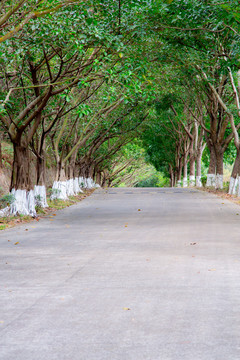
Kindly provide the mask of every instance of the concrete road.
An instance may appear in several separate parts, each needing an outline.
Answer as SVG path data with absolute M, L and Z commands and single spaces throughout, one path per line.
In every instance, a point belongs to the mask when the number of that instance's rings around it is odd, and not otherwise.
M 55 216 L 0 233 L 0 360 L 240 360 L 240 207 L 211 195 L 194 190 L 170 189 L 140 189 L 120 189 L 98 190 L 89 198 L 78 204 L 59 212 Z

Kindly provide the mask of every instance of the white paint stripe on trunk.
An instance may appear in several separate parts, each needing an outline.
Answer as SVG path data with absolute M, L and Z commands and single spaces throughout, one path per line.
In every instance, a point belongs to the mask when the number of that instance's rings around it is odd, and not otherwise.
M 183 186 L 185 189 L 188 185 L 188 181 L 187 177 L 184 177 L 183 180 Z
M 180 188 L 181 188 L 181 180 L 178 180 L 177 183 L 177 187 Z
M 64 200 L 68 200 L 67 191 L 67 182 L 65 181 L 55 181 L 53 184 L 52 191 L 51 200 L 57 199 Z
M 35 205 L 34 191 L 32 190 L 28 191 L 26 190 L 16 189 L 18 190 L 12 189 L 11 194 L 14 195 L 15 200 L 13 202 L 10 206 L 10 214 L 15 215 L 19 214 L 24 215 L 29 215 L 34 217 L 38 214 L 36 214 Z
M 202 185 L 201 176 L 196 176 L 196 186 L 198 187 L 202 187 Z
M 237 175 L 237 179 L 236 177 L 233 188 L 233 195 L 236 195 L 237 193 L 238 185 L 239 181 L 239 177 Z
M 206 186 L 209 187 L 216 187 L 216 175 L 214 174 L 207 174 L 207 181 Z
M 66 188 L 67 196 L 73 196 L 75 195 L 74 188 L 73 179 L 70 179 L 66 181 Z
M 43 185 L 35 185 L 34 190 L 35 201 L 37 206 L 44 208 L 48 207 L 47 200 L 46 191 L 46 187 Z
M 216 177 L 216 188 L 219 189 L 223 189 L 223 175 L 217 174 Z
M 189 178 L 189 183 L 190 187 L 196 186 L 195 185 L 195 176 L 193 175 L 192 174 Z

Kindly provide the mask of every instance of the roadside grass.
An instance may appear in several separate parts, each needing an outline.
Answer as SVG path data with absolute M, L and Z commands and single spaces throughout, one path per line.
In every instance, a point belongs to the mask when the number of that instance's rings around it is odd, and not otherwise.
M 96 189 L 92 189 L 90 190 L 86 190 L 82 193 L 76 196 L 72 196 L 68 198 L 70 199 L 66 201 L 60 200 L 55 200 L 51 201 L 49 195 L 47 199 L 47 200 L 49 207 L 44 209 L 36 207 L 37 214 L 37 218 L 33 218 L 30 216 L 19 215 L 15 216 L 8 216 L 0 218 L 0 231 L 9 228 L 11 228 L 18 225 L 23 223 L 27 223 L 33 221 L 38 221 L 42 218 L 46 217 L 50 215 L 55 215 L 53 216 L 57 215 L 52 213 L 75 204 L 83 200 L 87 197 L 91 195 L 95 190 Z
M 34 220 L 31 216 L 19 215 L 17 216 L 11 216 L 1 217 L 0 220 L 0 231 L 5 229 L 10 228 L 22 223 L 27 223 L 33 220 Z
M 81 193 L 76 196 L 70 196 L 68 200 L 65 201 L 63 200 L 56 199 L 51 201 L 49 196 L 48 195 L 47 200 L 49 207 L 50 208 L 44 209 L 40 209 L 39 208 L 40 212 L 47 210 L 48 212 L 54 210 L 60 210 L 70 206 L 77 203 L 81 201 L 93 193 L 95 189 L 90 189 L 92 190 L 85 190 L 84 193 Z

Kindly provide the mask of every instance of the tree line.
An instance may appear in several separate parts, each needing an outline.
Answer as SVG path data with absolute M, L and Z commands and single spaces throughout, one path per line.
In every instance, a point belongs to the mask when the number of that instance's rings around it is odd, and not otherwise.
M 46 161 L 54 162 L 56 172 L 51 197 L 64 199 L 80 191 L 81 186 L 89 186 L 118 184 L 118 174 L 130 179 L 131 175 L 127 168 L 134 170 L 133 163 L 136 158 L 141 169 L 142 157 L 138 145 L 128 153 L 129 157 L 123 161 L 123 154 L 127 144 L 139 144 L 145 149 L 146 160 L 169 176 L 171 186 L 202 186 L 201 166 L 203 159 L 208 166 L 207 185 L 223 188 L 223 163 L 230 153 L 234 160 L 229 193 L 239 192 L 240 150 L 239 131 L 240 127 L 239 36 L 239 25 L 240 21 L 238 1 L 222 1 L 171 0 L 65 1 L 11 1 L 3 0 L 0 5 L 1 10 L 0 25 L 0 84 L 0 109 L 1 131 L 4 137 L 8 137 L 13 146 L 14 154 L 10 191 L 16 197 L 11 209 L 12 213 L 35 214 L 36 197 L 42 206 L 46 206 Z
M 103 186 L 111 180 L 111 175 L 107 174 L 118 151 L 135 137 L 136 131 L 146 119 L 147 111 L 142 105 L 151 92 L 144 75 L 145 71 L 144 59 L 139 56 L 137 47 L 143 35 L 142 30 L 141 14 L 144 10 L 144 2 L 140 7 L 137 1 L 127 1 L 122 8 L 120 2 L 100 1 L 61 1 L 52 3 L 48 1 L 17 1 L 13 4 L 8 1 L 3 1 L 1 8 L 3 15 L 0 21 L 1 39 L 1 105 L 0 112 L 2 131 L 7 134 L 13 145 L 14 153 L 10 191 L 14 196 L 15 200 L 12 212 L 35 214 L 34 197 L 41 196 L 41 206 L 46 206 L 46 178 L 45 174 L 47 153 L 55 160 L 56 173 L 51 197 L 64 199 L 80 191 L 79 185 L 92 186 L 96 182 Z M 32 173 L 31 162 L 34 158 L 36 172 Z M 114 169 L 115 175 L 121 169 Z

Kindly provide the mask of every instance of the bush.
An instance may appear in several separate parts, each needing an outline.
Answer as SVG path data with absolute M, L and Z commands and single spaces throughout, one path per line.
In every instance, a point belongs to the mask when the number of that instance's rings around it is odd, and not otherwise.
M 205 187 L 207 182 L 207 176 L 202 176 L 201 179 L 203 187 Z
M 162 173 L 158 173 L 154 174 L 149 177 L 138 182 L 135 187 L 168 187 L 169 185 L 169 179 L 165 177 Z
M 0 197 L 0 207 L 3 208 L 10 205 L 14 202 L 15 198 L 13 194 L 6 194 L 8 195 L 4 195 L 1 199 Z

